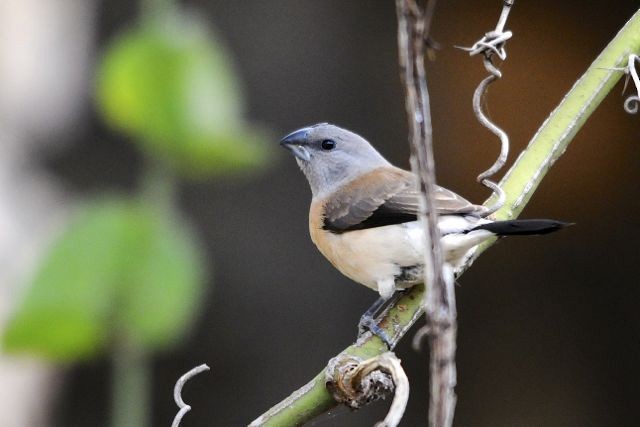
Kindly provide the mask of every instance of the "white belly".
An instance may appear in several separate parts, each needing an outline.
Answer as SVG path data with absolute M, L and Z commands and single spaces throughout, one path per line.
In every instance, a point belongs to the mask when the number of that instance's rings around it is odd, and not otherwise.
M 378 282 L 384 278 L 395 277 L 401 273 L 401 267 L 407 267 L 417 265 L 422 263 L 424 247 L 421 236 L 421 229 L 416 222 L 386 226 L 354 231 L 340 234 L 324 233 L 326 238 L 324 244 L 318 246 L 323 255 L 340 271 L 353 280 L 373 289 L 377 290 Z
M 358 230 L 337 234 L 322 230 L 311 230 L 312 239 L 321 252 L 338 270 L 351 279 L 377 291 L 379 283 L 393 281 L 402 273 L 402 267 L 422 266 L 424 261 L 424 235 L 420 221 L 408 222 L 408 223 Z M 490 237 L 492 233 L 485 231 L 476 231 L 466 234 L 455 233 L 470 228 L 469 220 L 459 216 L 442 216 L 439 225 L 441 233 L 446 235 L 442 239 L 442 245 L 446 262 L 454 264 L 460 259 L 473 247 Z M 396 283 L 396 286 L 408 287 L 416 283 Z

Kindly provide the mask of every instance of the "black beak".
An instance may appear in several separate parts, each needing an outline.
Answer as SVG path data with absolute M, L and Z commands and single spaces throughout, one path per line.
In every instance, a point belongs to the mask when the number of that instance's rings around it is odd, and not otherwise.
M 307 138 L 308 134 L 311 128 L 303 128 L 293 132 L 283 138 L 280 142 L 281 145 L 291 151 L 295 157 L 301 160 L 306 162 L 310 161 L 311 157 L 309 152 L 305 145 L 307 145 Z

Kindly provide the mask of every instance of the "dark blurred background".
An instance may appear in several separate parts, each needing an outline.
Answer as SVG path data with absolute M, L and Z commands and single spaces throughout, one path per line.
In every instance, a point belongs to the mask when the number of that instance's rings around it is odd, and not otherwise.
M 358 318 L 377 296 L 340 275 L 317 251 L 308 237 L 307 220 L 310 192 L 293 159 L 276 144 L 281 134 L 324 120 L 350 129 L 369 139 L 393 163 L 408 168 L 408 148 L 403 93 L 398 76 L 394 1 L 237 1 L 189 0 L 183 6 L 197 10 L 225 44 L 236 65 L 248 109 L 246 118 L 272 129 L 268 147 L 274 157 L 270 166 L 255 172 L 200 180 L 181 179 L 178 204 L 197 232 L 211 266 L 210 283 L 194 328 L 180 344 L 153 356 L 152 425 L 168 425 L 177 411 L 171 394 L 176 378 L 197 364 L 208 363 L 213 369 L 188 383 L 183 398 L 193 407 L 183 425 L 245 425 L 303 384 L 355 338 Z M 622 83 L 604 101 L 539 187 L 522 217 L 546 217 L 575 222 L 576 226 L 551 236 L 504 240 L 484 254 L 462 278 L 457 289 L 459 323 L 456 425 L 634 425 L 639 418 L 637 384 L 640 377 L 640 316 L 636 305 L 640 297 L 636 270 L 639 259 L 640 122 L 623 111 Z M 31 102 L 19 107 L 20 98 L 1 93 L 3 147 L 22 153 L 7 169 L 26 162 L 38 170 L 39 181 L 53 188 L 33 197 L 49 201 L 36 211 L 49 221 L 78 201 L 105 190 L 131 192 L 136 188 L 143 160 L 130 138 L 106 125 L 94 104 L 94 71 L 104 48 L 118 32 L 136 23 L 139 3 L 121 0 L 50 0 L 44 9 L 37 0 L 22 2 L 15 0 L 0 8 L 20 8 L 27 15 L 9 14 L 16 31 L 53 20 L 50 45 L 71 58 L 32 58 L 31 74 L 43 73 L 42 88 L 31 88 Z M 552 1 L 516 2 L 507 27 L 516 35 L 507 45 L 508 59 L 501 67 L 505 77 L 491 87 L 487 101 L 491 116 L 512 138 L 510 164 L 583 71 L 638 8 L 637 1 Z M 444 46 L 428 67 L 438 182 L 480 204 L 489 194 L 474 180 L 497 156 L 498 142 L 476 122 L 471 109 L 472 91 L 485 74 L 481 61 L 451 46 L 468 46 L 494 27 L 502 2 L 457 0 L 438 3 L 432 36 Z M 47 372 L 35 383 L 42 396 L 31 405 L 44 408 L 41 423 L 69 426 L 109 424 L 110 358 L 101 357 L 77 364 L 25 366 L 26 378 L 35 369 Z M 411 396 L 403 425 L 426 425 L 427 354 L 413 352 L 408 338 L 396 350 L 411 381 Z M 354 413 L 340 408 L 312 425 L 370 425 L 382 418 L 390 402 L 381 402 Z M 5 41 L 0 52 L 0 76 L 30 51 Z M 19 108 L 58 111 L 47 123 L 33 123 L 14 112 Z M 3 203 L 36 206 L 21 200 L 34 192 L 7 184 Z M 13 391 L 0 391 L 7 399 L 36 399 L 15 381 Z M 2 263 L 14 264 L 15 251 L 5 247 Z

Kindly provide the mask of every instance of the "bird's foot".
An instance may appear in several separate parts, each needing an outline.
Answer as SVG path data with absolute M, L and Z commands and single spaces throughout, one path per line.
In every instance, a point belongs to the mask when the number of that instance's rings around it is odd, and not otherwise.
M 365 313 L 361 318 L 358 325 L 358 339 L 365 333 L 369 331 L 373 334 L 378 337 L 387 345 L 389 349 L 392 349 L 393 347 L 391 340 L 389 336 L 385 330 L 381 328 L 374 317 Z

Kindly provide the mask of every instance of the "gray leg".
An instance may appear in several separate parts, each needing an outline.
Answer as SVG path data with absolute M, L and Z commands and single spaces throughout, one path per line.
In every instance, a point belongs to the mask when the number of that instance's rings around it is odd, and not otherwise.
M 384 314 L 387 308 L 398 300 L 403 295 L 404 291 L 396 291 L 391 297 L 386 299 L 381 297 L 376 300 L 372 306 L 362 315 L 358 325 L 358 338 L 367 331 L 370 331 L 377 336 L 391 348 L 391 342 L 390 338 L 384 330 L 379 326 L 377 321 L 380 316 Z

